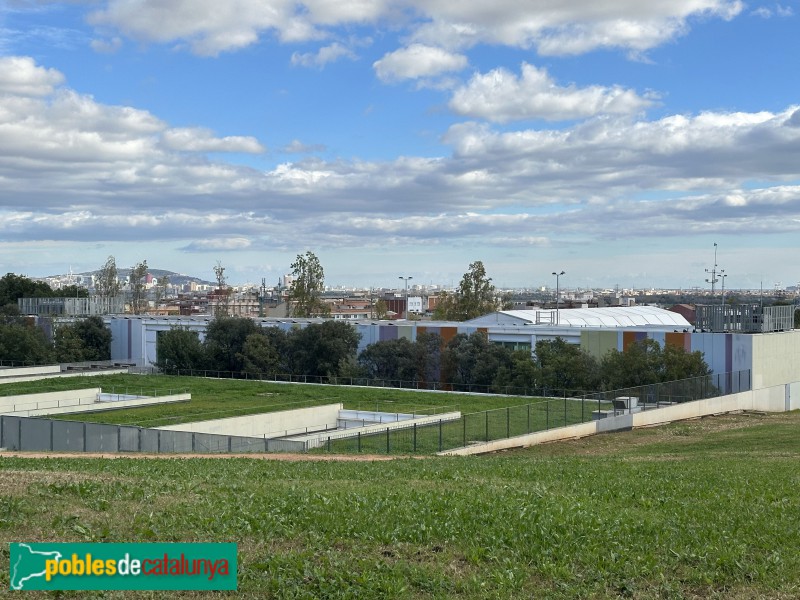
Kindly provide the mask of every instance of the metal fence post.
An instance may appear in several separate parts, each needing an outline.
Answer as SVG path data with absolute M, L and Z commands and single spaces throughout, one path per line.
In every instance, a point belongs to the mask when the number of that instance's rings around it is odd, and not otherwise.
M 390 452 L 390 430 L 388 426 L 386 429 L 386 453 L 389 454 Z
M 531 433 L 530 415 L 531 405 L 530 402 L 527 406 L 527 433 Z
M 86 422 L 83 422 L 82 427 L 83 449 L 82 451 L 85 452 L 87 451 L 87 441 L 86 426 Z M 20 427 L 21 425 L 21 420 L 20 422 Z
M 485 436 L 487 443 L 489 440 L 489 411 L 485 411 Z
M 506 438 L 510 438 L 510 407 L 506 407 L 507 419 L 507 425 Z
M 360 454 L 361 450 L 361 433 L 359 430 L 357 438 L 357 450 Z
M 415 422 L 413 425 L 413 452 L 417 452 L 417 425 Z
M 546 430 L 549 430 L 549 407 L 550 403 L 549 399 L 546 403 Z
M 466 415 L 462 415 L 463 433 L 463 447 L 466 447 L 467 444 L 466 439 Z
M 442 421 L 440 418 L 439 423 L 439 452 L 441 452 L 443 448 L 442 426 Z
M 564 424 L 566 427 L 567 423 L 567 399 L 565 395 L 564 402 Z

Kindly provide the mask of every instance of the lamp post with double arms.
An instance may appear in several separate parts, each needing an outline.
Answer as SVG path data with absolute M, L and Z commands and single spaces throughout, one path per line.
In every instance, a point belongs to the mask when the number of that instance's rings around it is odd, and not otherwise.
M 556 276 L 557 288 L 556 287 L 557 293 L 556 303 L 557 321 L 557 325 L 561 324 L 560 323 L 559 304 L 560 306 L 560 293 L 559 282 L 560 276 L 564 275 L 565 271 L 562 270 L 561 272 L 552 272 L 552 275 Z

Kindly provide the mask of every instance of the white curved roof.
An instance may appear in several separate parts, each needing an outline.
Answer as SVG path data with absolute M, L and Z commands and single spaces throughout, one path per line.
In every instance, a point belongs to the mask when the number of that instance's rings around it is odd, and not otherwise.
M 655 327 L 668 329 L 679 328 L 691 328 L 690 323 L 678 313 L 651 306 L 633 306 L 631 307 L 609 307 L 597 308 L 559 309 L 557 318 L 555 310 L 517 310 L 501 311 L 474 319 L 468 322 L 475 325 L 510 324 L 536 325 L 543 326 L 615 328 L 638 327 Z

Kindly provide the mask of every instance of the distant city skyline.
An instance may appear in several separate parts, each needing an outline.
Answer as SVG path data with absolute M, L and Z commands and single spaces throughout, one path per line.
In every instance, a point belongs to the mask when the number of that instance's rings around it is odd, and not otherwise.
M 496 3 L 406 0 L 319 2 L 242 0 L 160 3 L 147 0 L 13 0 L 0 6 L 0 270 L 36 277 L 98 269 L 111 254 L 122 268 L 142 261 L 213 280 L 213 265 L 221 261 L 231 282 L 277 281 L 297 255 L 309 250 L 319 256 L 329 286 L 393 286 L 402 274 L 417 282 L 456 286 L 472 261 L 481 260 L 498 288 L 554 286 L 551 273 L 565 271 L 564 288 L 626 287 L 703 288 L 714 259 L 714 242 L 730 290 L 787 287 L 800 282 L 800 79 L 796 78 L 800 45 L 797 2 L 575 0 Z

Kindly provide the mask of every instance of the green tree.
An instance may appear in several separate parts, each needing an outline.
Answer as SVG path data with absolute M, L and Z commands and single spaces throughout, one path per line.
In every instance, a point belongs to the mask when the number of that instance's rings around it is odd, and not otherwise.
M 234 375 L 242 373 L 244 369 L 244 347 L 248 336 L 257 332 L 259 328 L 252 319 L 241 317 L 220 317 L 214 319 L 207 327 L 204 346 L 209 369 L 232 373 Z
M 459 333 L 447 343 L 442 354 L 442 368 L 444 381 L 454 385 L 458 389 L 473 385 L 484 386 L 488 389 L 492 384 L 499 369 L 504 366 L 508 369 L 512 363 L 510 350 L 500 345 L 490 342 L 486 333 L 482 332 L 475 332 L 469 335 Z
M 53 347 L 40 328 L 22 323 L 5 323 L 0 325 L 0 361 L 13 364 L 26 365 L 37 365 L 50 363 L 54 362 L 54 354 Z
M 146 301 L 145 284 L 144 279 L 147 275 L 148 267 L 146 260 L 133 266 L 130 271 L 129 279 L 132 298 L 131 306 L 133 314 L 141 314 L 146 309 Z
M 417 360 L 415 344 L 405 338 L 380 341 L 369 345 L 359 354 L 358 361 L 363 368 L 365 374 L 368 378 L 387 380 L 413 382 L 417 380 Z
M 61 362 L 74 362 L 108 360 L 111 356 L 111 347 L 112 333 L 99 316 L 93 316 L 70 324 L 65 323 L 58 326 L 55 332 L 54 339 L 57 359 Z
M 330 308 L 322 301 L 320 296 L 324 288 L 324 270 L 318 258 L 312 252 L 308 251 L 303 255 L 297 255 L 296 259 L 291 265 L 293 278 L 288 297 L 291 315 L 298 317 L 327 316 L 330 312 Z
M 164 274 L 158 278 L 157 283 L 154 289 L 155 297 L 155 303 L 157 307 L 167 296 L 167 291 L 170 284 L 170 280 L 168 274 Z
M 73 327 L 84 345 L 85 351 L 85 360 L 110 360 L 111 356 L 111 349 L 112 335 L 111 331 L 105 324 L 102 318 L 98 316 L 92 316 L 76 322 Z
M 541 340 L 536 343 L 535 350 L 535 364 L 538 368 L 539 374 L 538 384 L 548 390 L 572 393 L 578 393 L 597 390 L 600 383 L 600 366 L 597 360 L 575 344 L 570 344 L 558 336 L 555 340 Z
M 623 352 L 612 350 L 605 355 L 601 362 L 602 378 L 606 389 L 613 390 L 704 376 L 710 374 L 710 369 L 706 363 L 701 352 L 687 352 L 684 348 L 668 344 L 664 349 L 656 340 L 647 339 L 629 345 Z
M 261 328 L 250 334 L 245 340 L 242 351 L 243 371 L 251 375 L 272 377 L 288 372 L 285 355 L 287 344 L 287 333 L 277 328 Z
M 118 271 L 114 256 L 109 256 L 104 265 L 100 268 L 95 277 L 94 287 L 96 296 L 104 302 L 106 313 L 110 310 L 111 299 L 119 295 L 120 291 L 120 284 L 118 276 Z
M 155 365 L 160 371 L 166 374 L 179 374 L 183 372 L 188 372 L 205 368 L 205 351 L 197 333 L 181 327 L 174 327 L 167 331 L 159 332 L 157 336 L 157 344 L 156 349 L 157 359 Z
M 340 375 L 340 366 L 355 357 L 360 339 L 360 335 L 352 325 L 340 321 L 328 320 L 321 323 L 314 323 L 304 328 L 295 330 L 290 334 L 288 342 L 292 373 L 320 377 L 334 377 Z
M 53 297 L 53 291 L 47 283 L 39 281 L 35 281 L 26 277 L 17 275 L 13 273 L 8 273 L 0 279 L 0 307 L 11 305 L 17 308 L 17 300 L 24 297 Z
M 57 328 L 54 335 L 55 357 L 58 362 L 64 363 L 81 362 L 86 360 L 84 352 L 85 348 L 82 340 L 73 326 L 69 325 L 62 325 Z
M 430 384 L 439 383 L 441 378 L 441 361 L 443 344 L 443 340 L 441 336 L 437 334 L 418 330 L 417 337 L 414 347 L 414 352 L 416 364 L 416 371 L 418 380 L 421 385 L 426 386 Z
M 503 365 L 498 368 L 497 373 L 492 383 L 492 392 L 522 395 L 534 395 L 541 386 L 541 371 L 532 359 L 529 350 L 517 350 L 512 352 L 510 366 Z
M 381 298 L 382 299 L 378 299 L 374 306 L 375 318 L 379 320 L 387 319 L 388 308 L 387 304 L 385 300 Z
M 67 298 L 85 298 L 89 297 L 89 292 L 87 288 L 73 284 L 74 285 L 65 286 L 57 290 L 52 290 L 52 297 Z
M 458 288 L 454 294 L 442 293 L 438 301 L 434 313 L 435 318 L 447 320 L 464 321 L 478 317 L 496 310 L 501 306 L 501 301 L 497 296 L 495 288 L 491 283 L 491 278 L 488 278 L 482 261 L 477 261 L 469 264 L 469 269 L 463 276 Z

